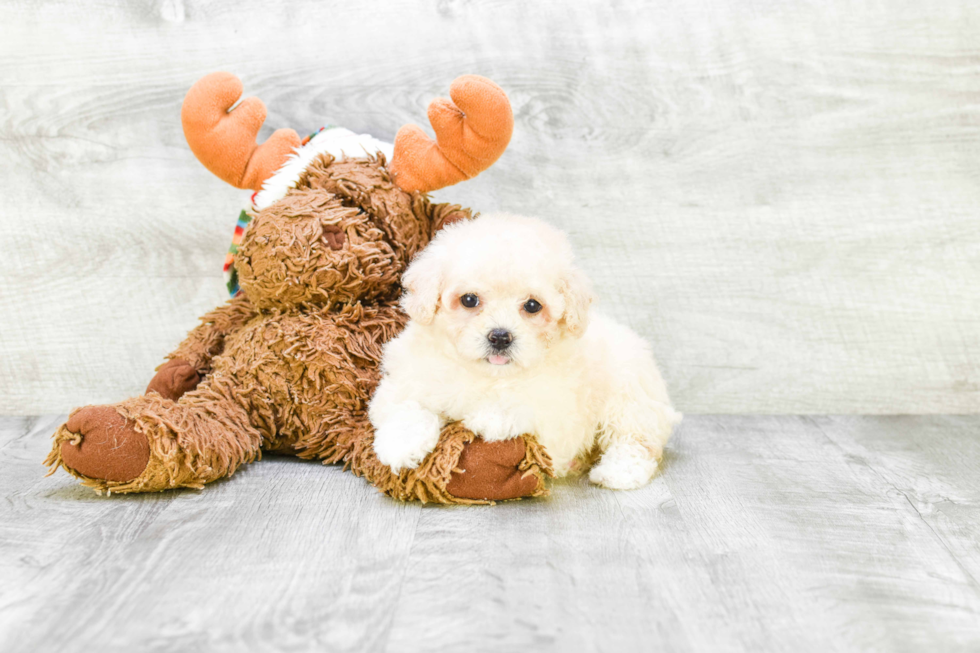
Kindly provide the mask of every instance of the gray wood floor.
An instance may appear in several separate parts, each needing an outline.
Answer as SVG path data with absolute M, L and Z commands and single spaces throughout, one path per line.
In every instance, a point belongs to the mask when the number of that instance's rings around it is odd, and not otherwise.
M 557 484 L 550 499 L 484 508 L 440 508 L 394 503 L 340 469 L 282 458 L 265 460 L 206 490 L 140 496 L 98 497 L 63 474 L 44 479 L 40 462 L 59 417 L 0 418 L 0 651 L 295 651 L 512 650 L 825 651 L 848 650 L 931 651 L 979 650 L 980 640 L 980 417 L 689 417 L 671 444 L 663 473 L 646 489 L 625 494 L 599 490 L 579 481 Z

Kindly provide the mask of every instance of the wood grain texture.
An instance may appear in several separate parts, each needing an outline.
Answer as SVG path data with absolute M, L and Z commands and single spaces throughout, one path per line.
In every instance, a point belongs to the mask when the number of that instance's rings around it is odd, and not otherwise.
M 39 464 L 60 417 L 0 419 L 0 649 L 7 653 L 55 651 L 449 651 L 554 650 L 597 651 L 976 651 L 980 638 L 980 417 L 689 417 L 671 443 L 662 473 L 645 489 L 623 493 L 597 489 L 578 479 L 557 484 L 550 499 L 479 507 L 438 508 L 393 502 L 340 468 L 282 458 L 266 459 L 204 490 L 100 498 L 63 473 L 44 479 Z
M 980 4 L 966 0 L 856 2 L 695 0 L 683 3 L 392 1 L 381 10 L 370 3 L 158 0 L 110 3 L 10 1 L 0 5 L 0 355 L 0 414 L 29 414 L 117 400 L 142 390 L 153 369 L 203 312 L 223 300 L 220 268 L 237 212 L 248 197 L 211 177 L 192 157 L 180 132 L 179 109 L 184 92 L 201 74 L 232 69 L 270 107 L 265 134 L 285 125 L 306 133 L 329 121 L 389 139 L 403 123 L 424 121 L 425 105 L 463 71 L 489 75 L 509 91 L 517 121 L 512 146 L 497 165 L 479 178 L 437 194 L 483 211 L 504 210 L 540 215 L 568 231 L 607 308 L 651 340 L 679 408 L 687 412 L 963 413 L 980 411 L 980 131 Z

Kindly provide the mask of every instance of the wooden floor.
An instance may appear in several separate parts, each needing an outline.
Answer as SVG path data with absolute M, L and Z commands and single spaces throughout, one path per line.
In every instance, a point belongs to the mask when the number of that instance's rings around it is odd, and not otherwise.
M 342 470 L 283 458 L 265 460 L 208 489 L 139 496 L 98 497 L 62 473 L 45 479 L 40 463 L 60 416 L 0 420 L 0 651 L 408 651 L 598 650 L 729 651 L 977 651 L 980 640 L 980 417 L 689 417 L 671 444 L 663 473 L 646 489 L 625 494 L 597 489 L 579 480 L 557 484 L 550 499 L 472 508 L 441 508 L 395 503 Z

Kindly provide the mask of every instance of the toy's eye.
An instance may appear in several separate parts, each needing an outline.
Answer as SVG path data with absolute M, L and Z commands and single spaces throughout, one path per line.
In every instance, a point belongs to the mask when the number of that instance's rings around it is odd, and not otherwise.
M 468 293 L 461 296 L 460 301 L 463 306 L 467 308 L 476 308 L 479 304 L 479 299 L 477 295 L 470 293 Z
M 534 299 L 530 299 L 525 302 L 524 306 L 524 310 L 528 313 L 533 314 L 538 312 L 542 309 L 542 305 L 538 301 Z

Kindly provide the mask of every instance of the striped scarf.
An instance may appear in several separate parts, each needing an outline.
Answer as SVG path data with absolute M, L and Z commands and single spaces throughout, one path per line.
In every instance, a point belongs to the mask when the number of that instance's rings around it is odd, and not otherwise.
M 235 297 L 241 292 L 237 271 L 234 265 L 234 258 L 237 253 L 243 237 L 244 231 L 253 218 L 243 209 L 240 213 L 234 232 L 232 242 L 227 253 L 223 269 L 226 285 L 230 296 Z

